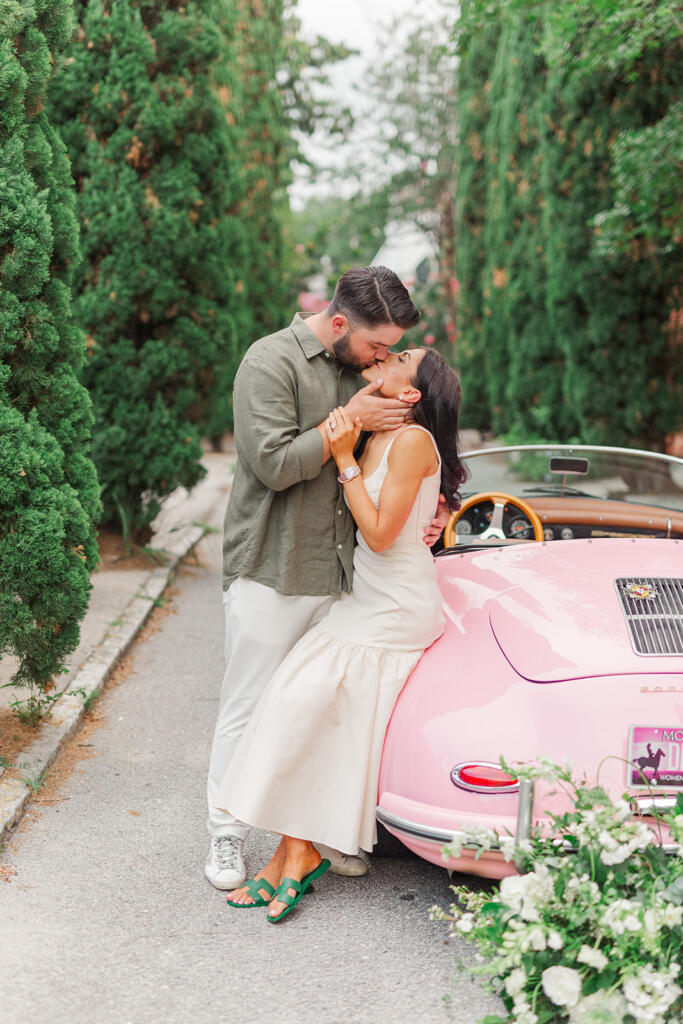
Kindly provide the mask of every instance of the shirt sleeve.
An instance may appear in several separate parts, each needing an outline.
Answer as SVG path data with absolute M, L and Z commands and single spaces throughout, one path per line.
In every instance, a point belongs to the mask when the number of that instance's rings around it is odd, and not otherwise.
M 282 491 L 299 482 L 317 477 L 322 469 L 323 442 L 319 431 L 315 427 L 300 433 L 295 394 L 291 384 L 272 367 L 252 357 L 242 363 L 235 380 L 233 398 L 236 443 L 239 455 L 264 485 L 273 491 Z

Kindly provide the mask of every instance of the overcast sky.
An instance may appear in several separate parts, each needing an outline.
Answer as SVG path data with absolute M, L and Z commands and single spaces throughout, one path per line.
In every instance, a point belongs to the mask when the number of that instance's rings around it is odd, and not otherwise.
M 297 12 L 302 24 L 302 33 L 306 38 L 322 34 L 334 42 L 344 42 L 350 47 L 360 51 L 360 55 L 331 70 L 335 91 L 367 124 L 367 119 L 373 115 L 363 104 L 362 97 L 354 92 L 353 84 L 361 79 L 364 67 L 373 59 L 377 48 L 378 26 L 390 23 L 404 12 L 415 12 L 415 0 L 299 0 Z M 311 185 L 298 174 L 290 191 L 293 205 L 298 208 L 309 195 L 329 193 L 331 187 L 325 184 Z M 336 162 L 332 153 L 313 142 L 306 145 L 306 150 L 313 161 L 324 161 L 343 165 L 345 154 L 339 151 Z M 421 0 L 420 11 L 433 11 L 436 0 Z

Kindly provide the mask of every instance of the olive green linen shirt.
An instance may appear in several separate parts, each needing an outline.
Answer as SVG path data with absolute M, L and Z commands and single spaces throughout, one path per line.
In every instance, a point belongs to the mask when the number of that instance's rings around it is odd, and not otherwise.
M 338 471 L 332 458 L 322 466 L 323 442 L 317 427 L 334 407 L 346 404 L 364 382 L 357 373 L 342 368 L 305 323 L 303 316 L 297 313 L 288 328 L 256 341 L 246 352 L 235 378 L 233 398 L 237 462 L 224 522 L 223 561 L 223 586 L 226 590 L 238 576 L 255 580 L 285 595 L 337 596 L 351 588 L 355 529 L 337 478 Z

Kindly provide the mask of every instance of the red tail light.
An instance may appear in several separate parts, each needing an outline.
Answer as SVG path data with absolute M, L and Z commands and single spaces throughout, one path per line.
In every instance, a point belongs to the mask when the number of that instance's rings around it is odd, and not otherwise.
M 482 793 L 510 793 L 515 792 L 519 789 L 518 779 L 503 771 L 497 764 L 481 761 L 460 763 L 451 770 L 451 781 L 457 786 L 468 791 Z

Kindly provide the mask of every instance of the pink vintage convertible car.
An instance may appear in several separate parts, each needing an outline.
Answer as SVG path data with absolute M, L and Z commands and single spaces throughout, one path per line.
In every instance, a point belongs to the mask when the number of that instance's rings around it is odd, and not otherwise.
M 436 562 L 446 617 L 446 632 L 426 653 L 401 692 L 386 735 L 378 792 L 377 821 L 411 850 L 434 864 L 442 864 L 441 847 L 465 828 L 476 824 L 523 836 L 555 798 L 500 771 L 500 754 L 510 763 L 548 756 L 559 762 L 568 756 L 577 775 L 595 779 L 600 766 L 600 783 L 616 795 L 629 791 L 635 815 L 671 806 L 683 788 L 683 458 L 616 448 L 548 445 L 484 449 L 466 455 L 470 473 L 462 508 L 449 524 Z M 495 847 L 475 861 L 475 849 L 465 847 L 446 867 L 497 879 L 516 870 Z

